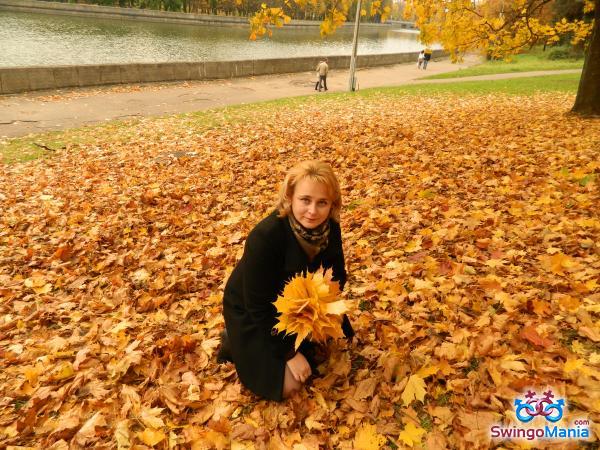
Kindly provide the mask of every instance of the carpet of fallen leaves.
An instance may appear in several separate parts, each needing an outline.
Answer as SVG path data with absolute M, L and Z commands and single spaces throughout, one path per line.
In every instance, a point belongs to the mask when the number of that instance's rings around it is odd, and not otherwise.
M 489 425 L 495 422 L 514 423 L 513 401 L 528 387 L 551 387 L 569 402 L 565 420 L 590 418 L 593 441 L 600 437 L 600 249 L 599 234 L 600 122 L 566 115 L 574 97 L 542 94 L 530 97 L 398 97 L 311 102 L 206 131 L 181 118 L 149 119 L 135 124 L 128 139 L 75 145 L 44 160 L 0 167 L 0 445 L 45 448 L 266 448 L 460 448 L 517 447 L 519 443 L 489 443 Z M 222 323 L 221 302 L 224 281 L 241 254 L 246 233 L 270 210 L 286 168 L 305 158 L 325 159 L 335 167 L 343 188 L 342 227 L 349 279 L 346 296 L 358 305 L 351 318 L 358 335 L 353 343 L 333 342 L 321 375 L 293 398 L 280 404 L 261 400 L 239 385 L 233 365 L 215 363 Z

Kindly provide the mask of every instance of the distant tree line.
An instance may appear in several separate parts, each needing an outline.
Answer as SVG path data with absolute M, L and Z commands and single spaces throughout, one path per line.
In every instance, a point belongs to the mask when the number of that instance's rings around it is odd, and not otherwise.
M 93 4 L 105 6 L 146 9 L 191 13 L 249 17 L 259 10 L 264 0 L 57 0 L 64 3 Z M 318 2 L 314 5 L 309 2 L 302 8 L 295 3 L 282 0 L 269 1 L 269 7 L 282 7 L 292 19 L 322 21 L 326 15 L 323 2 Z M 363 21 L 378 23 L 380 19 L 379 14 L 372 17 L 363 17 Z M 364 0 L 363 8 L 369 9 L 372 2 L 378 0 Z M 350 8 L 349 20 L 354 20 L 355 8 Z M 401 14 L 397 14 L 397 18 L 401 18 Z

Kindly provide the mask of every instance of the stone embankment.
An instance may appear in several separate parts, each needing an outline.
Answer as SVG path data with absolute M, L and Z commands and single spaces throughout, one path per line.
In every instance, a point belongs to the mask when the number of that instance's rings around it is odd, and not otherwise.
M 81 87 L 114 84 L 124 84 L 173 81 L 221 79 L 313 71 L 321 57 L 305 57 L 298 58 L 209 62 L 189 62 L 130 64 L 80 65 L 64 66 L 0 68 L 0 94 L 8 94 L 47 89 L 57 89 L 71 87 Z M 408 53 L 372 55 L 362 55 L 357 58 L 357 66 L 361 68 L 391 65 L 415 61 L 418 53 Z M 328 63 L 331 69 L 348 69 L 350 62 L 350 56 L 333 56 L 328 58 Z M 443 50 L 435 50 L 433 56 L 438 57 L 443 55 Z

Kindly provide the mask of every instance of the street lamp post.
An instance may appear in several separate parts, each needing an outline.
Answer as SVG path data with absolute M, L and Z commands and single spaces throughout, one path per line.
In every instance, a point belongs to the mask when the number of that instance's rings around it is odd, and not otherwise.
M 359 26 L 360 22 L 361 6 L 361 0 L 357 0 L 357 5 L 353 39 L 352 50 L 350 65 L 349 84 L 349 91 L 356 91 L 356 78 L 355 74 L 356 68 L 356 59 L 358 38 Z

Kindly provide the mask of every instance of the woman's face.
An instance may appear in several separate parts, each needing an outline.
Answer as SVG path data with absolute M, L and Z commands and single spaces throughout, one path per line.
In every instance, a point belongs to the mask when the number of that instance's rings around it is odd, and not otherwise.
M 320 182 L 315 181 L 309 178 L 305 178 L 296 184 L 292 197 L 291 209 L 295 219 L 307 229 L 313 229 L 317 227 L 327 220 L 331 211 L 332 203 L 327 186 Z

